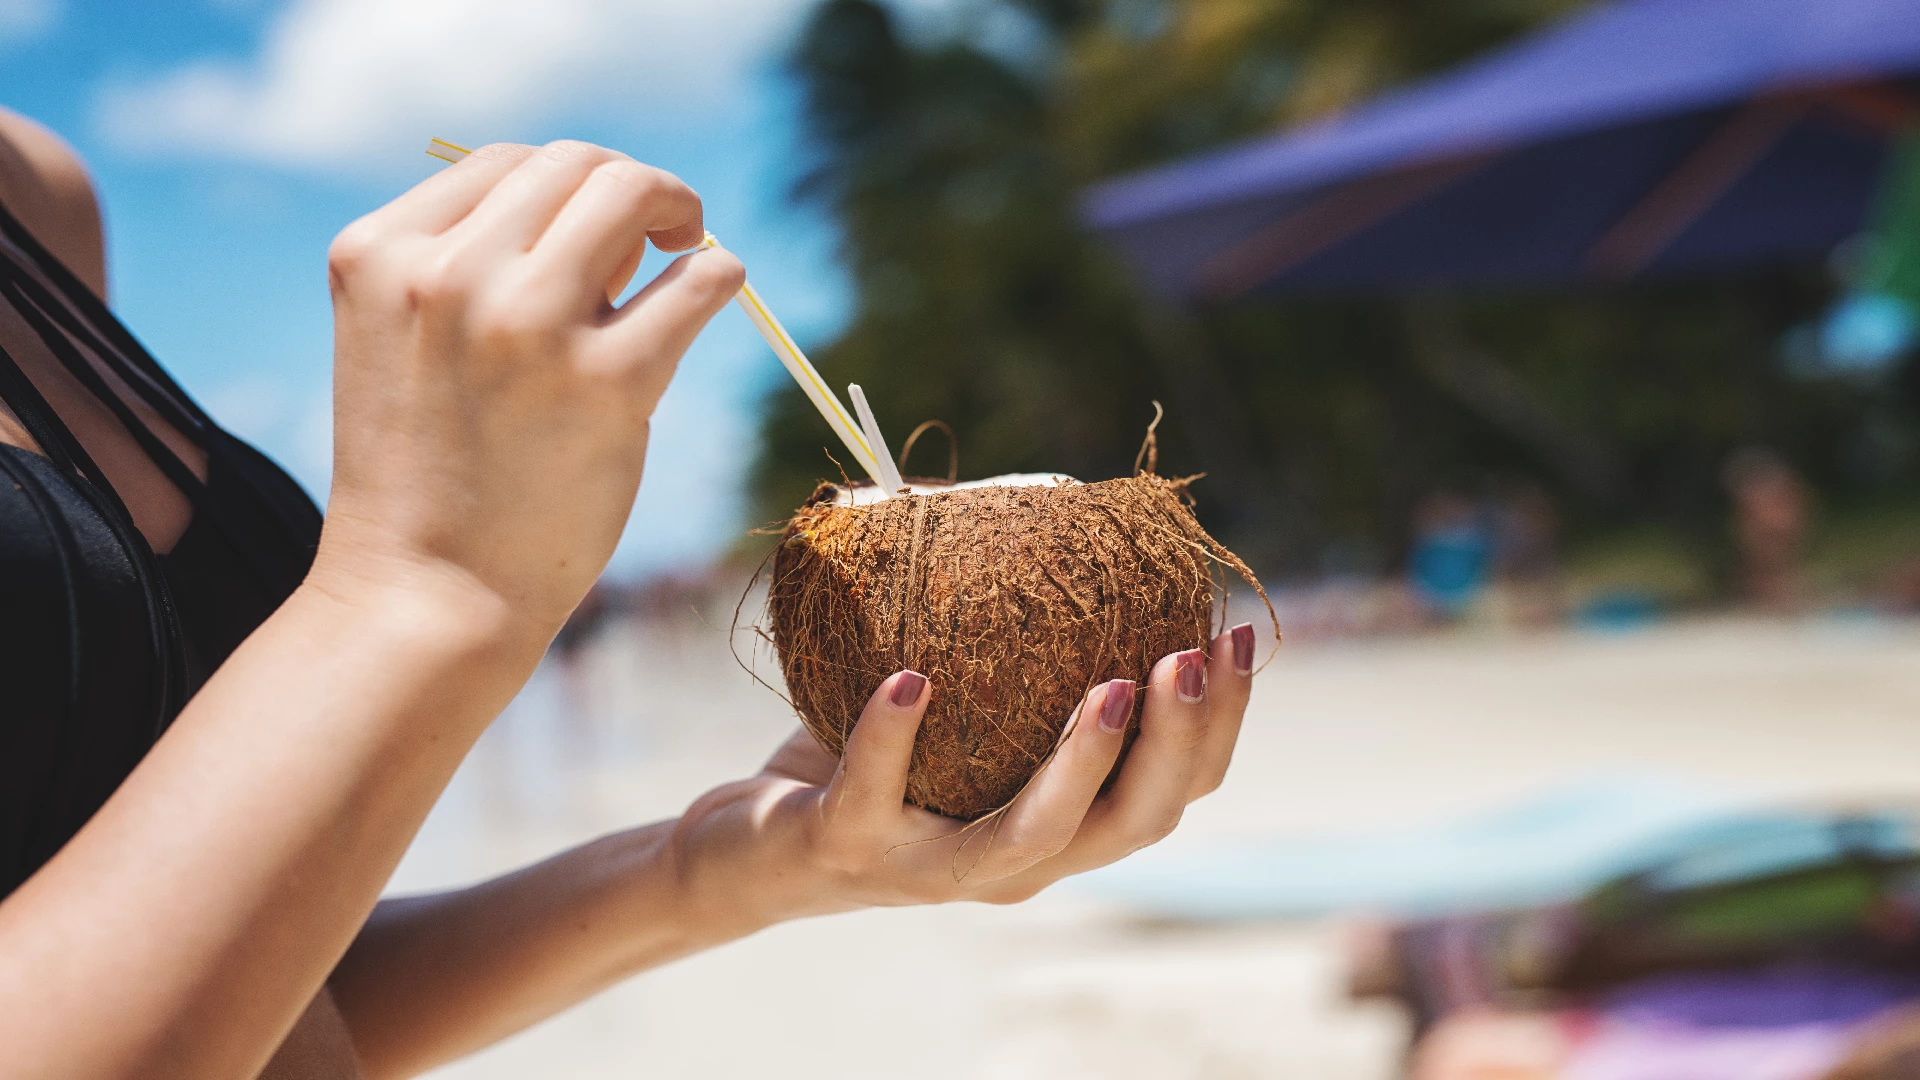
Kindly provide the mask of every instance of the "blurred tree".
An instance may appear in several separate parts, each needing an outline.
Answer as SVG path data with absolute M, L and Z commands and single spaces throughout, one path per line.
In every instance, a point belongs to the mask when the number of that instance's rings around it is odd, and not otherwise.
M 1162 473 L 1209 472 L 1198 493 L 1207 524 L 1256 564 L 1276 570 L 1383 566 L 1399 558 L 1413 505 L 1432 489 L 1524 477 L 1555 491 L 1580 525 L 1657 518 L 1711 539 L 1721 532 L 1720 462 L 1738 445 L 1769 443 L 1830 489 L 1868 482 L 1850 446 L 1869 411 L 1886 418 L 1889 395 L 1853 383 L 1796 383 L 1778 361 L 1776 344 L 1785 329 L 1816 312 L 1829 290 L 1817 271 L 1763 273 L 1736 280 L 1549 294 L 1262 300 L 1197 314 L 1165 311 L 1135 294 L 1123 270 L 1076 224 L 1075 194 L 1095 179 L 1342 109 L 1386 87 L 1455 63 L 1578 6 L 1569 0 L 959 0 L 946 33 L 907 35 L 890 6 L 870 0 L 822 0 L 802 33 L 792 64 L 804 90 L 809 170 L 798 191 L 837 219 L 857 301 L 849 327 L 812 355 L 832 383 L 862 382 L 884 428 L 898 438 L 923 418 L 941 417 L 958 431 L 964 475 L 1055 469 L 1093 480 L 1129 471 L 1155 398 L 1167 404 Z M 780 518 L 834 467 L 820 454 L 828 433 L 798 392 L 784 388 L 769 402 L 753 487 L 763 518 Z M 917 451 L 908 472 L 939 473 L 937 448 Z M 1909 452 L 1875 481 L 1912 483 Z M 1914 409 L 1901 405 L 1894 425 L 1911 441 Z

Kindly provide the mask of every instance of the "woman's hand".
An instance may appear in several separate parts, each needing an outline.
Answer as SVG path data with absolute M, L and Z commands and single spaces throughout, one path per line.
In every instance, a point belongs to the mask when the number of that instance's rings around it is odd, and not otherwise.
M 1053 757 L 1001 816 L 968 825 L 903 804 L 913 740 L 927 705 L 926 680 L 910 670 L 890 676 L 871 697 L 838 762 L 802 730 L 779 750 L 759 776 L 711 791 L 695 803 L 676 827 L 674 844 L 682 878 L 699 910 L 728 913 L 739 932 L 787 918 L 866 906 L 931 903 L 965 899 L 1004 903 L 1025 899 L 1063 877 L 1105 865 L 1160 839 L 1174 828 L 1188 803 L 1214 790 L 1224 778 L 1248 699 L 1255 641 L 1251 625 L 1241 625 L 1214 639 L 1209 656 L 1199 650 L 1165 656 L 1150 673 L 1139 736 L 1110 786 L 1102 792 L 1119 752 L 1136 688 L 1128 679 L 1105 683 L 1089 691 Z
M 613 151 L 574 141 L 535 147 L 502 144 L 483 148 L 342 231 L 329 254 L 336 317 L 335 468 L 327 521 L 312 581 L 330 593 L 376 599 L 449 583 L 501 604 L 514 623 L 544 643 L 603 569 L 629 513 L 642 473 L 650 414 L 693 336 L 739 289 L 744 272 L 731 254 L 711 248 L 680 258 L 627 304 L 610 305 L 634 273 L 649 238 L 664 251 L 690 248 L 703 238 L 701 201 L 681 180 Z

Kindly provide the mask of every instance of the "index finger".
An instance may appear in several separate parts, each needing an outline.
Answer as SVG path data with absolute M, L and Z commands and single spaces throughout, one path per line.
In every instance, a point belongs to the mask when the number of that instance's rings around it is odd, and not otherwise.
M 604 288 L 615 296 L 631 277 L 649 238 L 664 251 L 691 247 L 704 237 L 701 200 L 691 188 L 673 174 L 625 158 L 598 165 L 569 197 L 532 251 L 552 273 L 564 274 L 596 289 Z M 689 234 L 692 241 L 680 242 Z
M 366 217 L 369 222 L 397 232 L 411 232 L 430 235 L 441 233 L 463 220 L 497 184 L 536 151 L 536 147 L 521 144 L 495 143 L 480 147 L 462 160 L 430 176 Z
M 859 829 L 890 822 L 902 812 L 913 747 L 928 700 L 926 677 L 907 669 L 887 678 L 870 698 L 852 732 L 848 735 L 839 765 L 825 795 L 824 805 L 837 826 Z

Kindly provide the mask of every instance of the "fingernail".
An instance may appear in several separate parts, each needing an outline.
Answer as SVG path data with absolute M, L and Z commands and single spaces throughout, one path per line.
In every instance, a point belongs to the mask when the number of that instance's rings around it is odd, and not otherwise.
M 906 670 L 899 675 L 890 694 L 890 702 L 897 708 L 908 708 L 917 702 L 926 684 L 926 677 L 912 670 Z
M 1234 627 L 1230 630 L 1234 667 L 1239 674 L 1250 674 L 1252 669 L 1255 645 L 1255 634 L 1251 622 Z
M 1176 689 L 1179 696 L 1189 702 L 1197 702 L 1203 699 L 1205 692 L 1205 672 L 1204 657 L 1200 650 L 1189 650 L 1176 656 Z
M 1125 729 L 1133 708 L 1135 684 L 1132 680 L 1118 679 L 1107 684 L 1100 710 L 1099 722 L 1102 729 L 1110 733 L 1118 733 Z

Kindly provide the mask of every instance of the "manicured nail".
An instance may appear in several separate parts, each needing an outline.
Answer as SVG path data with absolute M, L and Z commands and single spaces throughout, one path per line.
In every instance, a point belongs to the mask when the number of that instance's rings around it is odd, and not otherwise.
M 925 676 L 911 670 L 906 670 L 899 675 L 890 694 L 891 703 L 898 708 L 908 708 L 917 702 L 927 681 Z
M 1110 733 L 1118 733 L 1125 729 L 1133 708 L 1135 684 L 1132 680 L 1118 679 L 1107 683 L 1100 710 L 1099 722 L 1102 729 Z
M 1251 623 L 1245 623 L 1234 627 L 1230 630 L 1234 668 L 1239 674 L 1250 674 L 1252 670 L 1255 646 L 1255 633 Z
M 1203 699 L 1205 694 L 1205 659 L 1201 650 L 1190 650 L 1176 655 L 1176 691 L 1182 699 L 1189 702 L 1197 702 Z

